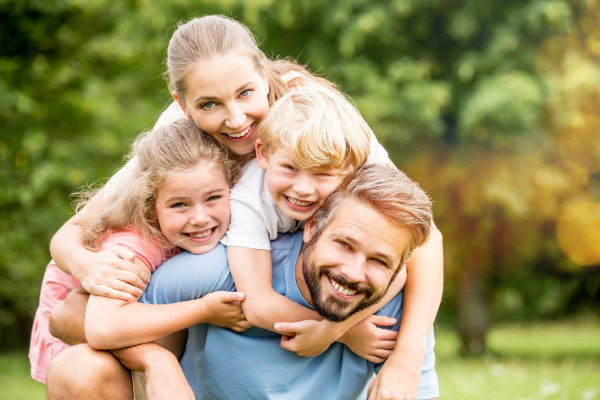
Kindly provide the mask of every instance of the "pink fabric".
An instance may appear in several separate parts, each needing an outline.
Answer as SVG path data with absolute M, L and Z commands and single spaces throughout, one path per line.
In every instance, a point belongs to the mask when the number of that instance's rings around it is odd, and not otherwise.
M 65 349 L 69 347 L 69 345 L 51 335 L 48 328 L 50 314 L 53 308 L 65 299 L 72 290 L 81 286 L 80 282 L 72 276 L 61 270 L 52 260 L 46 268 L 41 288 L 39 304 L 34 319 L 29 351 L 32 378 L 42 383 L 46 383 L 46 374 L 52 360 Z M 152 272 L 165 260 L 166 256 L 161 248 L 146 242 L 135 231 L 125 231 L 121 232 L 109 232 L 102 245 L 103 249 L 119 245 L 129 248 L 141 260 L 147 265 Z

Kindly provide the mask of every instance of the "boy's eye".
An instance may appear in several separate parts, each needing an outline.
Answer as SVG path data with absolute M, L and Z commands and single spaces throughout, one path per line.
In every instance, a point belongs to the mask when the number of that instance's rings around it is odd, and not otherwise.
M 200 109 L 207 110 L 209 110 L 215 107 L 215 103 L 213 102 L 207 102 L 200 104 Z
M 212 195 L 214 196 L 210 196 L 207 200 L 208 201 L 215 201 L 223 197 L 220 195 Z
M 285 164 L 283 165 L 282 166 L 282 167 L 288 170 L 293 171 L 295 170 L 294 166 L 293 166 L 289 164 Z

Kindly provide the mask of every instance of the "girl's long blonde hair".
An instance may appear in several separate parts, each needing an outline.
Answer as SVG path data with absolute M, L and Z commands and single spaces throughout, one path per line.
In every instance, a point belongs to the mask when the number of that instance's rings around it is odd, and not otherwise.
M 96 217 L 94 221 L 84 226 L 84 238 L 86 246 L 91 249 L 98 249 L 105 233 L 109 230 L 119 231 L 133 229 L 141 234 L 144 239 L 152 242 L 167 250 L 175 246 L 167 241 L 159 227 L 156 211 L 156 202 L 159 188 L 172 174 L 195 167 L 203 160 L 209 160 L 222 167 L 228 184 L 231 188 L 240 174 L 240 165 L 229 158 L 227 151 L 222 145 L 208 135 L 202 133 L 193 121 L 183 118 L 169 125 L 153 129 L 138 136 L 128 158 L 135 158 L 132 169 L 123 171 L 127 174 L 119 178 L 109 193 L 104 193 L 106 206 Z M 92 193 L 84 193 L 86 198 L 91 198 Z M 85 204 L 85 200 L 78 204 L 78 209 Z

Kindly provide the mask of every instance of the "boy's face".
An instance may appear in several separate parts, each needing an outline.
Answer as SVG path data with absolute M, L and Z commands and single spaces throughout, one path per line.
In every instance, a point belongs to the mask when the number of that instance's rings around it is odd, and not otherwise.
M 282 146 L 268 155 L 264 145 L 259 140 L 256 147 L 258 163 L 262 169 L 266 171 L 266 185 L 270 195 L 285 215 L 296 220 L 308 220 L 322 204 L 329 195 L 339 185 L 345 174 L 341 169 L 314 169 L 302 168 L 292 163 L 288 149 Z

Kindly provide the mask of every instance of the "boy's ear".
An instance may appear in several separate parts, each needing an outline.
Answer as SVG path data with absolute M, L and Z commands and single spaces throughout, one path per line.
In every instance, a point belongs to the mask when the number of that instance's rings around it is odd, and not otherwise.
M 185 102 L 183 101 L 182 100 L 174 90 L 171 94 L 174 99 L 175 100 L 186 115 L 187 117 L 187 112 Z
M 268 160 L 268 156 L 266 146 L 262 143 L 261 139 L 257 139 L 255 142 L 255 147 L 256 157 L 259 165 L 261 169 L 266 170 L 267 170 Z
M 315 224 L 312 216 L 306 221 L 303 234 L 303 242 L 308 243 L 312 237 L 314 232 L 315 226 Z

